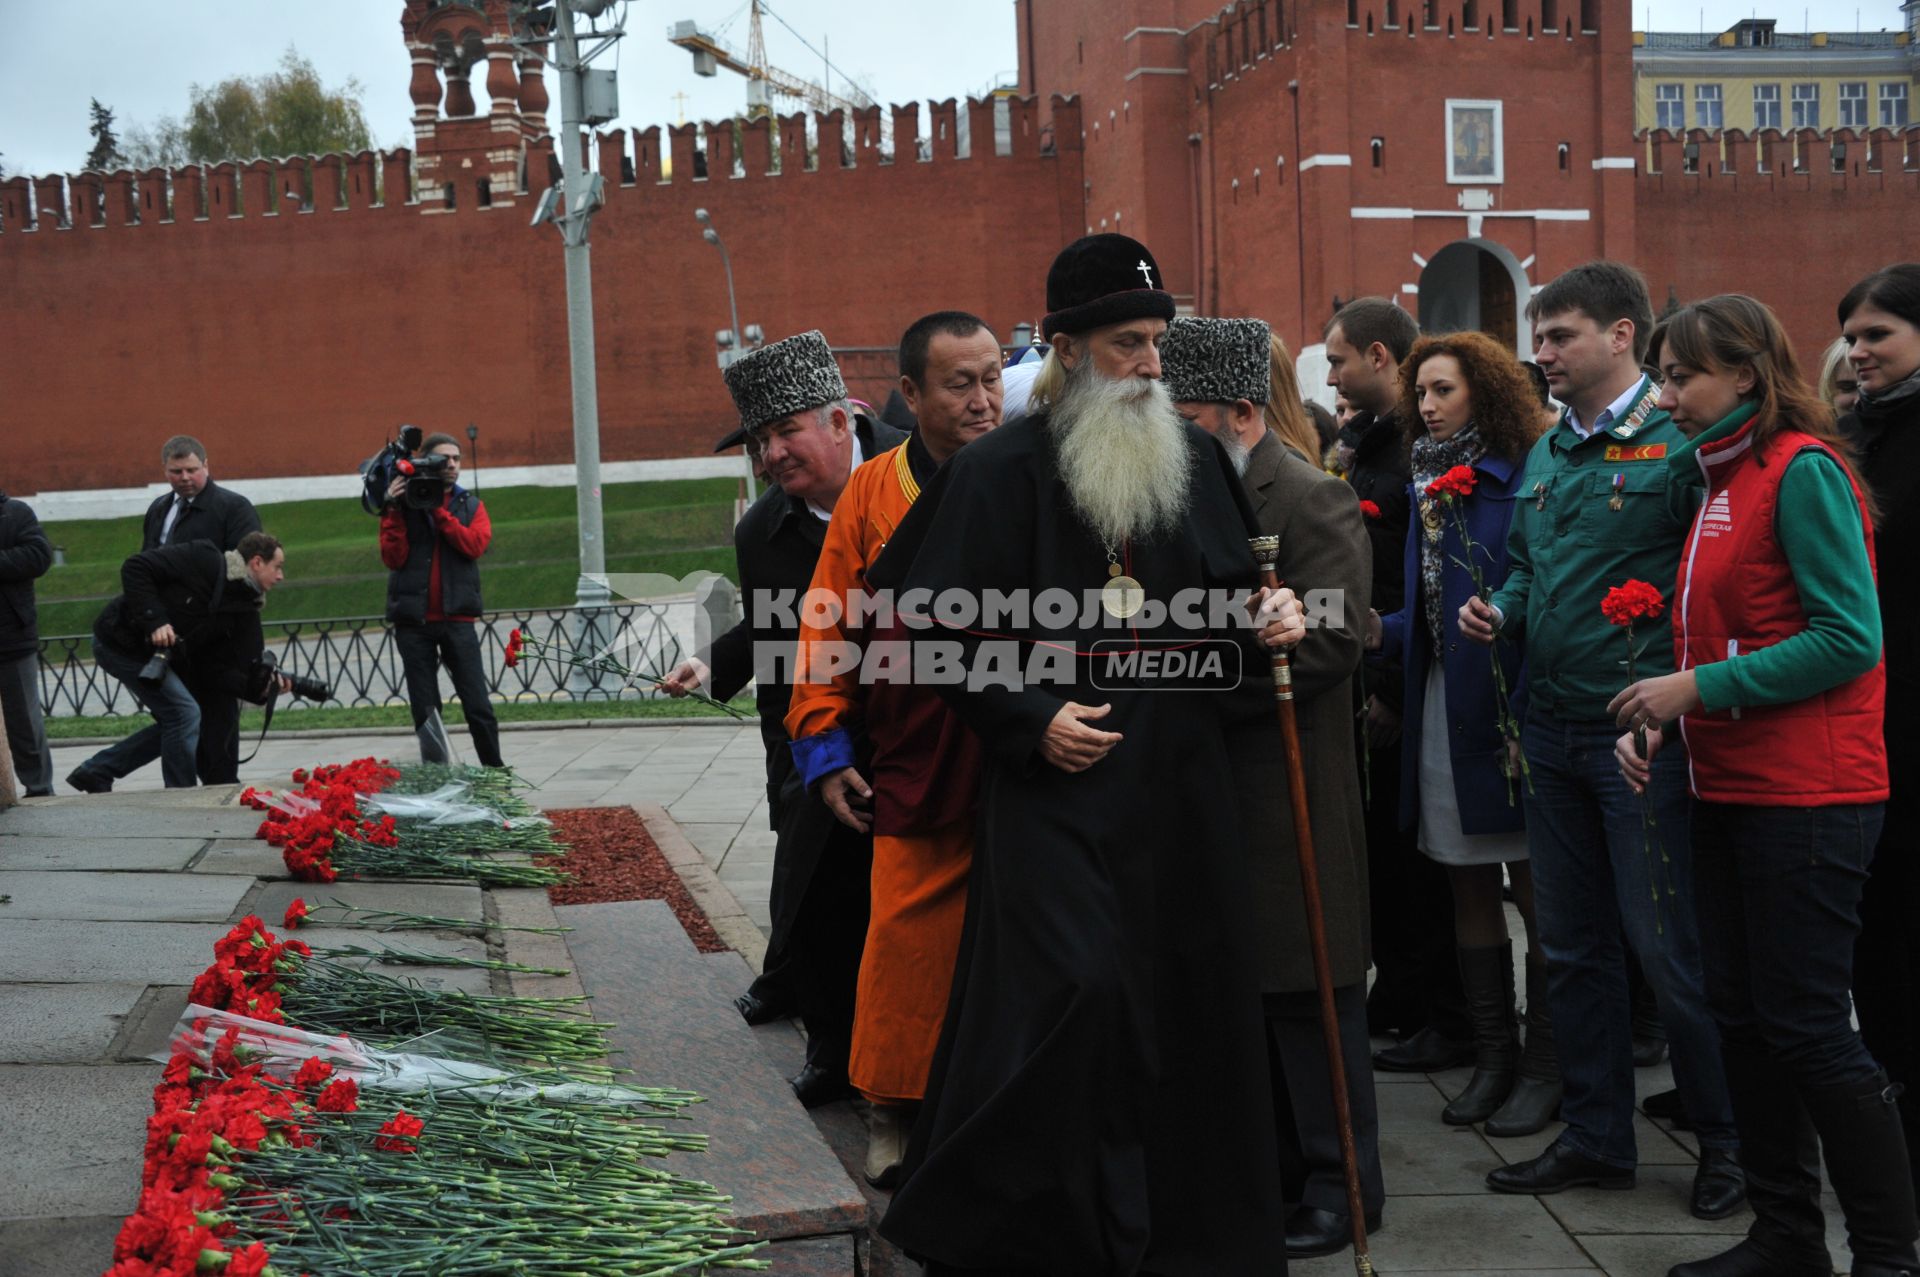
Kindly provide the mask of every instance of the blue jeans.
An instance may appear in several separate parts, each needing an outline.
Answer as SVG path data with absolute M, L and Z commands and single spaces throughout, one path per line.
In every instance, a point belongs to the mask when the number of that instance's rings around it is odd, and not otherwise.
M 156 721 L 87 759 L 81 769 L 117 781 L 157 758 L 161 761 L 163 782 L 167 788 L 194 787 L 197 783 L 196 759 L 201 723 L 201 708 L 179 676 L 170 668 L 160 683 L 149 683 L 137 677 L 147 657 L 131 655 L 96 642 L 94 646 L 97 665 L 120 680 Z
M 1745 806 L 1700 802 L 1694 813 L 1695 880 L 1699 887 L 1698 910 L 1708 995 L 1728 1052 L 1766 1052 L 1801 1086 L 1842 1086 L 1873 1079 L 1881 1071 L 1852 1025 L 1850 995 L 1855 944 L 1860 931 L 1860 903 L 1884 816 L 1884 803 L 1803 808 Z
M 1693 881 L 1686 753 L 1674 739 L 1654 759 L 1648 796 L 1655 827 L 1643 827 L 1643 801 L 1628 789 L 1612 753 L 1620 730 L 1606 722 L 1561 721 L 1536 712 L 1523 724 L 1522 741 L 1533 781 L 1525 806 L 1540 944 L 1548 964 L 1549 996 L 1564 1083 L 1562 1142 L 1584 1156 L 1626 1169 L 1637 1165 L 1630 996 L 1623 945 L 1632 947 L 1654 996 L 1669 1039 L 1674 1078 L 1702 1146 L 1733 1151 L 1738 1145 L 1721 1060 L 1719 1034 L 1706 1005 Z

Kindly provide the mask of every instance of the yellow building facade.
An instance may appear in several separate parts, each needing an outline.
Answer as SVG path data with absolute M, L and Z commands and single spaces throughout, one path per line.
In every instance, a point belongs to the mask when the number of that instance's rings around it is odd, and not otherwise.
M 1635 108 L 1637 130 L 1777 130 L 1904 129 L 1920 123 L 1920 53 L 1914 25 L 1920 24 L 1920 0 L 1908 0 L 1906 31 L 1778 33 L 1772 19 L 1746 19 L 1724 32 L 1702 34 L 1640 31 L 1634 34 Z

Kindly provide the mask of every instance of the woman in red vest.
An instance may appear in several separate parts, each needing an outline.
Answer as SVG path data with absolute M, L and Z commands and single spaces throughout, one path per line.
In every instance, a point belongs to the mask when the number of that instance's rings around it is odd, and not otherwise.
M 1708 998 L 1722 1033 L 1725 1065 L 1755 1219 L 1747 1237 L 1727 1253 L 1672 1268 L 1669 1277 L 1826 1277 L 1831 1271 L 1819 1201 L 1819 1149 L 1845 1216 L 1857 1277 L 1920 1271 L 1913 1185 L 1893 1087 L 1851 1026 L 1849 993 L 1860 902 L 1889 794 L 1882 721 L 1885 686 L 1869 498 L 1855 476 L 1829 406 L 1804 382 L 1785 334 L 1769 309 L 1747 296 L 1726 295 L 1684 307 L 1655 332 L 1652 355 L 1666 379 L 1661 404 L 1692 441 L 1671 464 L 1703 476 L 1705 489 L 1673 590 L 1677 673 L 1631 685 L 1610 706 L 1622 726 L 1645 729 L 1650 756 L 1676 721 L 1691 756 L 1695 890 L 1702 945 Z M 1616 747 L 1622 770 L 1637 789 L 1648 773 L 1629 732 Z

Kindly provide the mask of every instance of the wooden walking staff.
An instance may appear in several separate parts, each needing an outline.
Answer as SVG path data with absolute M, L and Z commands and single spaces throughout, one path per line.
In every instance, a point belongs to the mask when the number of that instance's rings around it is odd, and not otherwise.
M 1312 958 L 1342 1157 L 1353 1241 L 1355 1270 L 1363 1277 L 1376 1273 L 1369 1255 L 1356 1144 L 1336 1008 L 1317 865 L 1293 693 L 1290 656 L 1286 649 L 1273 649 L 1271 657 L 1277 712 L 1282 735 Z M 1278 536 L 1259 536 L 1248 539 L 1264 585 L 1277 591 L 1281 586 L 1275 567 L 1279 549 Z

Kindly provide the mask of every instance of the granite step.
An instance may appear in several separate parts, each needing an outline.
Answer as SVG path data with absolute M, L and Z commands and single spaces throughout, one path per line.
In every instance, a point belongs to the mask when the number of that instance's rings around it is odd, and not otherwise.
M 702 958 L 667 905 L 660 900 L 556 907 L 580 981 L 592 1000 L 596 1018 L 614 1023 L 615 1064 L 632 1069 L 637 1084 L 689 1089 L 707 1100 L 687 1111 L 688 1122 L 711 1137 L 707 1152 L 672 1155 L 672 1170 L 705 1180 L 735 1199 L 734 1220 L 745 1230 L 772 1242 L 841 1237 L 844 1244 L 774 1249 L 784 1257 L 854 1254 L 856 1240 L 867 1226 L 868 1204 L 762 1047 L 730 1003 L 739 990 L 739 965 Z

